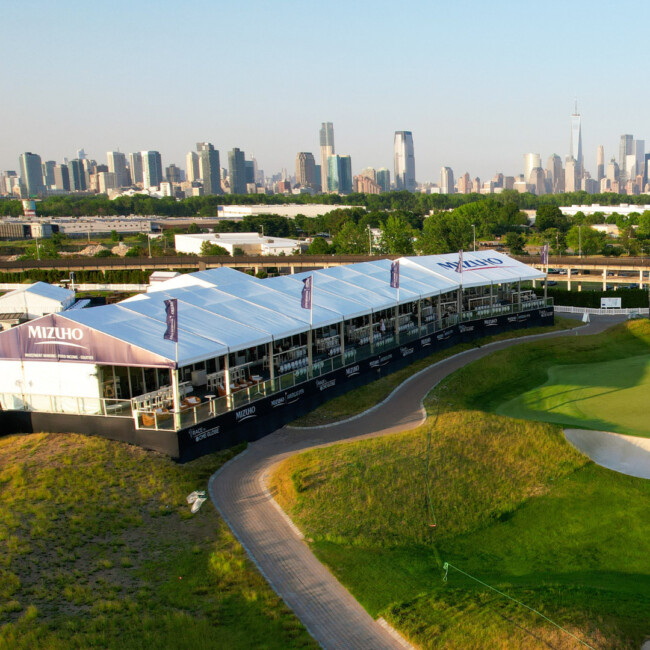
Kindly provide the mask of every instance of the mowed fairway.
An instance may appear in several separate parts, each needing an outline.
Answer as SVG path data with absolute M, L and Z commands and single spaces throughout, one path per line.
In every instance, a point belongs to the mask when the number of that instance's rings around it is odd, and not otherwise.
M 524 419 L 544 421 L 571 426 L 650 437 L 650 422 L 647 407 L 650 384 L 650 354 L 600 363 L 554 366 L 548 369 L 548 381 L 497 407 L 496 412 L 501 415 Z
M 422 427 L 400 434 L 314 449 L 288 458 L 276 466 L 271 481 L 272 494 L 303 532 L 315 553 L 373 616 L 383 616 L 418 647 L 434 650 L 473 648 L 487 650 L 585 647 L 638 650 L 650 636 L 650 518 L 650 481 L 621 474 L 596 465 L 566 441 L 560 425 L 536 415 L 527 420 L 494 413 L 502 404 L 537 389 L 548 379 L 551 368 L 570 372 L 559 381 L 570 394 L 564 401 L 576 399 L 579 387 L 592 392 L 577 397 L 598 400 L 609 394 L 627 395 L 644 382 L 650 351 L 650 322 L 628 321 L 598 335 L 541 340 L 495 352 L 456 371 L 440 383 L 423 402 L 430 417 Z M 589 415 L 597 428 L 603 428 L 602 417 L 612 418 L 605 409 Z M 523 606 L 527 605 L 555 622 L 562 630 Z M 631 410 L 621 396 L 622 412 L 629 418 Z M 449 562 L 448 581 L 443 582 L 443 562 Z

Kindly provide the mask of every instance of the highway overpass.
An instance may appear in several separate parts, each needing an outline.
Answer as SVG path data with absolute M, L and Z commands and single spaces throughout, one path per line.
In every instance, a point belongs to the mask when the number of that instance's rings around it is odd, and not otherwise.
M 304 255 L 286 256 L 182 256 L 150 257 L 63 258 L 48 260 L 0 261 L 0 272 L 22 272 L 34 269 L 70 271 L 151 270 L 168 270 L 191 271 L 225 266 L 246 271 L 251 270 L 256 273 L 263 270 L 286 274 L 366 261 L 378 258 L 364 255 L 324 255 L 320 256 Z M 560 273 L 550 273 L 549 280 L 563 284 L 569 289 L 580 290 L 587 283 L 611 288 L 635 284 L 646 288 L 650 283 L 650 258 L 630 257 L 596 257 L 558 256 L 549 259 L 549 268 Z M 518 260 L 543 270 L 538 256 L 519 256 Z M 384 255 L 379 258 L 394 259 L 399 255 Z

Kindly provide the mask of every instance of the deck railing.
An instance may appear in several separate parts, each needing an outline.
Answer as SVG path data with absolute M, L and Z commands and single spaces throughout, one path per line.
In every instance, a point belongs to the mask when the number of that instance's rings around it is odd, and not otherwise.
M 238 409 L 266 397 L 300 385 L 313 378 L 325 375 L 341 367 L 361 361 L 382 352 L 394 349 L 401 345 L 438 332 L 454 325 L 488 317 L 521 312 L 553 306 L 553 299 L 540 298 L 520 303 L 497 305 L 482 307 L 462 313 L 462 320 L 455 313 L 441 319 L 422 322 L 420 328 L 415 324 L 406 325 L 399 333 L 399 343 L 395 331 L 386 331 L 373 341 L 361 346 L 346 344 L 344 353 L 313 361 L 310 374 L 308 367 L 299 368 L 239 389 L 226 396 L 207 395 L 204 400 L 195 405 L 186 402 L 178 414 L 153 400 L 133 399 L 113 399 L 93 397 L 61 396 L 15 392 L 0 393 L 0 407 L 4 410 L 20 410 L 127 418 L 133 418 L 137 428 L 161 430 L 177 430 L 203 422 L 221 414 Z

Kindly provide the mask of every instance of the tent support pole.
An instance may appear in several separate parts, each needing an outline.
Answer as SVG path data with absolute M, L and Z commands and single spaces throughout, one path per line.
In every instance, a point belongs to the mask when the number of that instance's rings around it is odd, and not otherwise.
M 371 311 L 369 315 L 369 335 L 370 353 L 373 354 L 374 352 L 374 340 L 373 317 L 373 312 Z
M 342 320 L 340 324 L 340 349 L 341 359 L 342 365 L 345 365 L 345 322 Z
M 275 392 L 275 376 L 274 359 L 273 340 L 268 345 L 268 349 L 267 354 L 269 362 L 269 371 L 272 389 L 272 392 Z
M 230 367 L 229 350 L 224 357 L 224 377 L 226 396 L 228 410 L 232 410 L 233 407 L 232 402 L 232 391 L 231 386 Z
M 312 341 L 313 337 L 312 332 L 314 331 L 310 328 L 308 331 L 307 340 L 308 364 L 308 376 L 310 379 L 313 375 L 313 364 Z
M 180 399 L 179 372 L 177 367 L 172 368 L 172 388 L 173 394 L 174 426 L 176 430 L 180 430 L 181 426 Z

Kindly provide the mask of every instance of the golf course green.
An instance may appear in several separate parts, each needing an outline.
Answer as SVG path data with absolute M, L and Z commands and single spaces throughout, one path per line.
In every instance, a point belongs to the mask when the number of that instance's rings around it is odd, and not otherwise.
M 648 415 L 646 400 L 650 386 L 650 354 L 598 363 L 553 366 L 548 369 L 548 380 L 542 385 L 526 392 L 496 408 L 498 414 L 516 418 L 549 422 L 570 426 L 650 437 L 650 419 Z
M 650 481 L 598 467 L 565 440 L 562 424 L 650 435 L 643 421 L 650 357 L 650 322 L 638 320 L 620 324 L 599 335 L 539 340 L 498 351 L 459 369 L 438 385 L 423 402 L 430 417 L 421 427 L 399 434 L 309 450 L 278 463 L 269 483 L 275 498 L 301 530 L 316 555 L 374 617 L 382 616 L 418 647 L 432 650 L 574 648 L 639 649 L 650 636 L 650 518 Z M 448 577 L 444 582 L 444 562 L 448 562 Z

